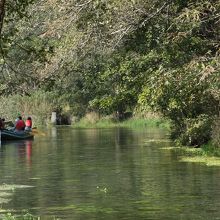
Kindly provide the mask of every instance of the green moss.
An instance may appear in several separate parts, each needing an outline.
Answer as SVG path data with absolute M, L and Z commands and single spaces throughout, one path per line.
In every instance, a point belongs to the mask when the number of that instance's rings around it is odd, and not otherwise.
M 182 157 L 180 161 L 183 162 L 190 162 L 203 163 L 207 165 L 208 166 L 220 166 L 220 158 L 216 157 L 211 157 L 199 156 L 195 156 L 193 157 Z
M 34 216 L 28 213 L 21 216 L 17 215 L 16 216 L 10 213 L 6 213 L 8 214 L 3 215 L 1 219 L 4 220 L 37 220 L 41 218 L 39 218 Z
M 220 149 L 210 144 L 206 144 L 208 145 L 204 145 L 200 148 L 184 147 L 177 146 L 179 147 L 165 147 L 160 149 L 165 150 L 169 150 L 173 152 L 178 156 L 180 157 L 180 161 L 183 162 L 192 162 L 203 163 L 207 165 L 208 166 L 220 166 Z
M 100 212 L 108 214 L 111 214 L 115 212 L 117 212 L 112 209 L 113 208 L 107 208 L 97 207 L 91 204 L 83 205 L 73 205 L 73 204 L 63 207 L 50 207 L 47 209 L 51 211 L 56 210 L 61 211 L 72 210 L 72 209 L 76 211 L 74 212 L 81 213 L 95 213 Z

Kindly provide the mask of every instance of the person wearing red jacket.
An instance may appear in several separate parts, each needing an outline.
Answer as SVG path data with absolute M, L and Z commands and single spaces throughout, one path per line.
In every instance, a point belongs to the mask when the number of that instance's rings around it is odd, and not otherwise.
M 21 116 L 19 116 L 18 119 L 17 123 L 16 121 L 15 130 L 16 132 L 20 132 L 25 130 L 25 122 L 23 121 Z
M 28 117 L 25 123 L 25 130 L 27 131 L 31 131 L 32 129 L 32 121 L 31 117 Z

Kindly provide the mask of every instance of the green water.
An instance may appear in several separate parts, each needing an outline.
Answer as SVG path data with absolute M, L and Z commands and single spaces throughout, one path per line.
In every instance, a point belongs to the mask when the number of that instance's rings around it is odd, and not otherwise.
M 45 135 L 36 136 L 34 141 L 26 141 L 2 143 L 0 150 L 0 209 L 1 213 L 9 211 L 17 215 L 28 212 L 47 220 L 54 219 L 71 219 L 76 220 L 93 219 L 102 220 L 175 219 L 191 220 L 198 219 L 220 219 L 220 167 L 208 167 L 201 164 L 187 163 L 180 162 L 174 152 L 161 150 L 160 148 L 170 146 L 166 132 L 162 130 L 154 130 L 149 128 L 137 130 L 123 128 L 105 129 L 75 129 L 68 127 L 59 127 L 46 131 Z

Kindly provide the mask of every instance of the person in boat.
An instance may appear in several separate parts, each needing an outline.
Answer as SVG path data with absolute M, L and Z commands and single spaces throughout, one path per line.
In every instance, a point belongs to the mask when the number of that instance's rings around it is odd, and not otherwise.
M 17 122 L 19 121 L 19 117 L 16 118 L 14 123 L 12 122 L 11 128 L 10 128 L 7 130 L 14 131 L 15 131 Z
M 13 131 L 18 132 L 21 133 L 19 132 L 24 132 L 25 128 L 25 122 L 23 121 L 21 115 L 20 117 L 19 115 L 18 120 L 15 125 L 15 130 Z
M 14 127 L 14 129 L 16 125 L 19 120 L 19 118 L 18 116 L 15 120 Z
M 25 123 L 25 131 L 31 131 L 32 129 L 32 118 L 30 117 L 28 117 Z
M 2 126 L 1 124 L 2 129 L 5 129 L 5 118 L 0 119 L 2 120 Z
M 3 121 L 0 117 L 0 130 L 3 130 Z
M 4 118 L 0 118 L 0 130 L 4 130 L 5 128 L 5 119 Z

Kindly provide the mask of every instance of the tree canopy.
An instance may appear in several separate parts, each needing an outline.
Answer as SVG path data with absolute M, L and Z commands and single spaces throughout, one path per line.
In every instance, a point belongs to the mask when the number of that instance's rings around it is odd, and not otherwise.
M 5 95 L 16 93 L 31 95 L 32 91 L 41 89 L 64 96 L 74 109 L 74 114 L 82 116 L 86 111 L 96 111 L 103 114 L 110 114 L 118 112 L 134 111 L 135 108 L 150 109 L 161 113 L 173 122 L 173 137 L 178 138 L 185 144 L 202 144 L 211 138 L 211 129 L 220 114 L 220 67 L 219 63 L 220 45 L 220 2 L 216 0 L 162 0 L 158 1 L 132 0 L 71 0 L 49 0 L 45 1 L 19 0 L 14 4 L 9 0 L 0 0 L 0 29 L 3 23 L 4 9 L 5 7 L 5 20 L 1 37 L 0 67 L 2 73 L 0 78 L 1 82 L 0 92 Z

